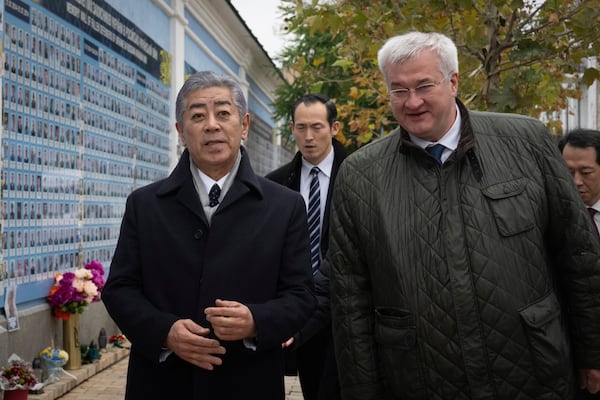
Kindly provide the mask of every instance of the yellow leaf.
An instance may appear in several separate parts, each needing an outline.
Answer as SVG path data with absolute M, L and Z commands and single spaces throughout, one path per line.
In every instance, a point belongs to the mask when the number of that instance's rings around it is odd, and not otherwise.
M 323 56 L 321 56 L 314 59 L 313 58 L 312 65 L 314 66 L 318 66 L 325 62 L 325 57 Z

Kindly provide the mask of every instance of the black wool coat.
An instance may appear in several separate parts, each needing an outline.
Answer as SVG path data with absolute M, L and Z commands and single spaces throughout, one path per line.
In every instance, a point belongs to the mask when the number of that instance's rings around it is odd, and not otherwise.
M 184 151 L 176 168 L 168 178 L 134 191 L 128 198 L 119 238 L 102 298 L 108 312 L 132 344 L 127 381 L 127 399 L 171 398 L 184 399 L 284 399 L 282 342 L 299 330 L 314 312 L 316 301 L 312 291 L 309 245 L 304 202 L 299 194 L 254 174 L 246 152 L 242 147 L 242 160 L 234 182 L 208 224 L 193 182 L 188 151 Z M 172 354 L 163 363 L 158 362 L 171 325 L 178 319 L 190 318 L 202 326 L 209 327 L 204 315 L 204 308 L 214 305 L 216 298 L 237 301 L 249 306 L 257 328 L 256 349 L 251 351 L 241 342 L 221 342 L 227 349 L 222 365 L 208 371 L 195 367 Z

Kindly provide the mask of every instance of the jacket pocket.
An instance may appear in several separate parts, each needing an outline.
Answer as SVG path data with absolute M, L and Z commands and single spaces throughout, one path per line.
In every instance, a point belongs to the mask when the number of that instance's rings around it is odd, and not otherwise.
M 569 367 L 568 346 L 565 333 L 562 326 L 560 305 L 554 293 L 550 293 L 542 299 L 535 303 L 519 311 L 519 313 L 524 323 L 525 331 L 536 375 L 541 379 L 545 381 L 550 378 L 565 377 L 569 372 Z
M 402 397 L 411 392 L 413 396 L 409 398 L 420 398 L 416 395 L 425 389 L 418 359 L 415 317 L 405 309 L 389 308 L 376 308 L 375 313 L 375 339 L 377 343 L 381 362 L 381 372 L 384 377 L 387 385 L 395 396 Z
M 519 178 L 510 181 L 494 184 L 481 189 L 487 199 L 495 218 L 498 229 L 501 235 L 506 236 L 514 235 L 531 229 L 535 223 L 530 202 L 525 192 L 527 182 L 527 178 Z

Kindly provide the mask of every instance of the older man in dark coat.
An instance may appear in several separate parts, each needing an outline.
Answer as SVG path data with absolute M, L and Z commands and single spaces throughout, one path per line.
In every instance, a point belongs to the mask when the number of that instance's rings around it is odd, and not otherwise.
M 179 136 L 186 148 L 176 168 L 168 178 L 133 192 L 128 199 L 119 239 L 103 295 L 103 300 L 110 314 L 132 344 L 127 383 L 126 399 L 170 398 L 175 399 L 284 399 L 282 342 L 299 330 L 314 312 L 316 301 L 311 291 L 311 278 L 305 205 L 300 195 L 254 174 L 241 141 L 247 137 L 250 119 L 241 86 L 234 80 L 208 72 L 193 74 L 184 85 L 177 98 L 176 111 Z

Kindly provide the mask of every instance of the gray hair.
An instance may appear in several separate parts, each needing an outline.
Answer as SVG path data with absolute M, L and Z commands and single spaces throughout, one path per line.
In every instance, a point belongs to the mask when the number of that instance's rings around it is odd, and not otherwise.
M 458 58 L 456 46 L 452 40 L 443 34 L 437 33 L 427 33 L 415 31 L 393 37 L 387 40 L 378 52 L 378 61 L 380 70 L 384 76 L 386 83 L 388 83 L 387 69 L 389 65 L 404 63 L 418 56 L 425 50 L 431 50 L 439 57 L 439 69 L 446 80 L 454 73 L 458 73 Z
M 193 74 L 188 78 L 178 93 L 176 101 L 176 111 L 175 109 L 177 123 L 181 125 L 183 121 L 183 114 L 187 108 L 186 99 L 189 94 L 197 90 L 213 87 L 225 87 L 230 89 L 234 104 L 237 108 L 240 116 L 241 121 L 248 110 L 247 104 L 242 87 L 236 80 L 231 77 L 217 74 L 211 71 L 201 71 Z

